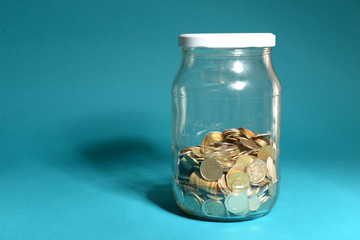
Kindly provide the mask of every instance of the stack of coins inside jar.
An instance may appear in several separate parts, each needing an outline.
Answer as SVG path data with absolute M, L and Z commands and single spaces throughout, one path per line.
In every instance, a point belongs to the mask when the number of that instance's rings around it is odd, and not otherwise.
M 222 132 L 210 132 L 204 138 L 201 145 L 195 146 L 191 146 L 180 149 L 175 171 L 175 182 L 174 191 L 178 204 L 184 211 L 197 216 L 203 216 L 221 219 L 229 218 L 245 218 L 248 216 L 267 211 L 274 202 L 277 192 L 278 179 L 276 159 L 279 153 L 275 143 L 271 137 L 271 133 L 258 134 L 245 128 L 239 128 L 237 129 L 227 129 Z

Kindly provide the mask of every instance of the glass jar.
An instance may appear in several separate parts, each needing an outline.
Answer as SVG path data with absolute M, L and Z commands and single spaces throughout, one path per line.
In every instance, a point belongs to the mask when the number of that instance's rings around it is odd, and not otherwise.
M 172 86 L 172 158 L 173 190 L 177 204 L 187 213 L 199 218 L 218 221 L 238 221 L 256 218 L 267 214 L 273 207 L 279 194 L 280 132 L 281 86 L 271 62 L 271 47 L 275 46 L 275 35 L 268 33 L 246 34 L 183 34 L 179 36 L 179 44 L 182 48 L 182 62 Z

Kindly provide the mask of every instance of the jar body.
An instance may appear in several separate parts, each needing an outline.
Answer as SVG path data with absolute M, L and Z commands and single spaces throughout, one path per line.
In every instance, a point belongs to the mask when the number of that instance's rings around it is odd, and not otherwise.
M 271 62 L 271 48 L 216 49 L 206 48 L 184 48 L 181 66 L 172 86 L 172 160 L 173 188 L 176 201 L 184 211 L 194 216 L 210 220 L 227 221 L 234 221 L 250 219 L 267 214 L 275 204 L 279 191 L 280 136 L 281 88 L 279 80 L 274 71 Z

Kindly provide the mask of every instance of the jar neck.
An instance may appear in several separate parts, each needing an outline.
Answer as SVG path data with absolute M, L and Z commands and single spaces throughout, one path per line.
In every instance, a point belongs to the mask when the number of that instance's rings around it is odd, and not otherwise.
M 184 58 L 185 57 L 207 57 L 211 58 L 216 57 L 239 57 L 243 56 L 252 57 L 250 56 L 258 57 L 266 55 L 270 55 L 272 51 L 270 47 L 263 47 L 241 48 L 209 48 L 198 47 L 194 48 L 183 48 L 181 52 Z
M 236 66 L 240 65 L 244 68 L 242 69 L 255 67 L 259 70 L 269 71 L 273 71 L 271 59 L 271 48 L 267 47 L 262 48 L 256 47 L 252 48 L 182 48 L 182 58 L 181 69 L 194 68 L 208 66 L 206 67 L 218 68 L 222 68 L 230 66 Z

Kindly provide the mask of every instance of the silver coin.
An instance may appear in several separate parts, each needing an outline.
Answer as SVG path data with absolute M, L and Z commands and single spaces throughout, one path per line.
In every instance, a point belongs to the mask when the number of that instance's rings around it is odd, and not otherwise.
M 210 158 L 202 162 L 201 166 L 200 167 L 200 173 L 203 178 L 209 181 L 216 181 L 221 178 L 221 177 L 223 173 L 223 167 L 221 163 L 218 160 Z
M 228 211 L 235 214 L 243 213 L 248 207 L 248 200 L 246 194 L 241 192 L 232 192 L 231 194 L 227 195 L 224 202 L 225 202 L 225 206 Z
M 202 204 L 201 208 L 203 213 L 208 216 L 215 217 L 224 217 L 226 213 L 226 210 L 222 202 L 218 200 L 212 199 L 208 199 Z

